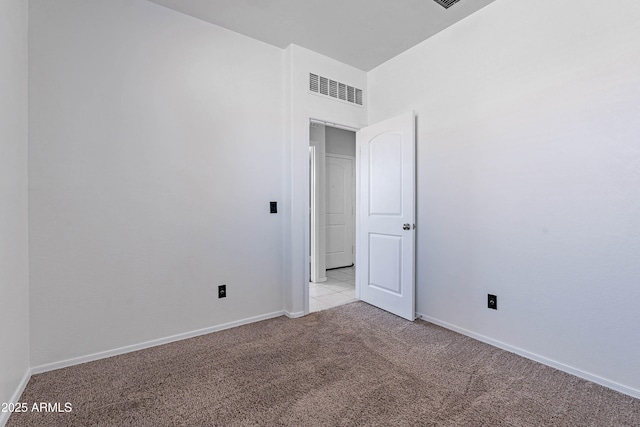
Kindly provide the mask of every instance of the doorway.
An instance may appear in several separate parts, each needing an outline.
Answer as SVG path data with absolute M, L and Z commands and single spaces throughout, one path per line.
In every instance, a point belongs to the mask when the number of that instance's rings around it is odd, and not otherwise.
M 348 303 L 356 300 L 355 285 L 355 238 L 356 182 L 355 177 L 356 161 L 356 135 L 354 130 L 337 127 L 321 122 L 311 121 L 309 130 L 310 140 L 309 176 L 310 204 L 309 236 L 310 248 L 309 312 L 318 311 Z

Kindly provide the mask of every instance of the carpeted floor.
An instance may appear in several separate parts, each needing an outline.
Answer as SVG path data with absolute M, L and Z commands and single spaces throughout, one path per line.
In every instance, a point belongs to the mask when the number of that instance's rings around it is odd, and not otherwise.
M 6 426 L 280 426 L 587 426 L 640 426 L 640 400 L 616 392 L 422 321 L 410 323 L 359 301 L 297 319 L 278 318 L 115 357 L 33 376 L 21 398 L 30 407 L 36 402 L 70 403 L 73 411 L 66 413 L 14 413 Z

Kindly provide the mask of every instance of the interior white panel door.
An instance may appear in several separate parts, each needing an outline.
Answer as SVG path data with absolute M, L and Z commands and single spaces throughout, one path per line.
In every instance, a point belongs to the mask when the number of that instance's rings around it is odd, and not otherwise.
M 373 125 L 360 130 L 357 134 L 357 145 L 360 151 L 360 163 L 359 220 L 357 234 L 358 259 L 356 263 L 360 289 L 361 300 L 409 320 L 415 320 L 415 115 L 411 112 Z
M 353 160 L 344 158 L 327 155 L 326 160 L 326 269 L 349 266 L 353 264 L 353 187 Z

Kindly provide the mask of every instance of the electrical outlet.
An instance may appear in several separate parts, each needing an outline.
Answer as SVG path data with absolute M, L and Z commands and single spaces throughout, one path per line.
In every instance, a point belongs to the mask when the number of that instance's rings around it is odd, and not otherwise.
M 488 308 L 497 310 L 497 296 L 495 295 L 488 294 Z
M 226 285 L 223 284 L 218 286 L 218 298 L 225 298 L 226 296 Z

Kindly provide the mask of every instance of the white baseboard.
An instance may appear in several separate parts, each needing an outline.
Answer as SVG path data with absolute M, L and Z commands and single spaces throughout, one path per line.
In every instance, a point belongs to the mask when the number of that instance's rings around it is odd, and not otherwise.
M 529 352 L 520 348 L 512 346 L 465 329 L 435 318 L 418 313 L 416 314 L 418 318 L 480 341 L 537 362 L 592 382 L 630 396 L 636 398 L 640 398 L 640 391 L 581 370 L 534 353 Z
M 285 311 L 285 313 L 284 313 L 287 317 L 292 319 L 302 317 L 305 315 L 304 311 L 294 312 L 293 313 Z
M 27 384 L 31 377 L 31 370 L 27 370 L 24 375 L 16 390 L 10 399 L 8 403 L 17 403 L 19 400 Z M 11 414 L 10 412 L 5 412 L 7 413 L 0 412 L 0 427 L 4 427 L 6 424 Z
M 38 366 L 31 368 L 31 374 L 33 375 L 63 368 L 127 353 L 128 353 L 194 337 L 211 333 L 239 326 L 285 315 L 285 311 L 279 311 L 227 323 L 215 326 L 184 333 L 119 348 L 61 361 Z

